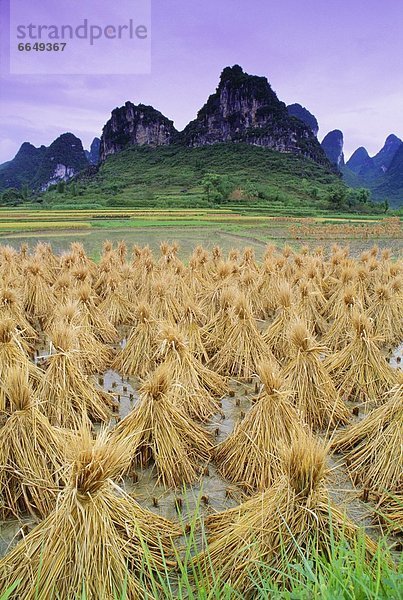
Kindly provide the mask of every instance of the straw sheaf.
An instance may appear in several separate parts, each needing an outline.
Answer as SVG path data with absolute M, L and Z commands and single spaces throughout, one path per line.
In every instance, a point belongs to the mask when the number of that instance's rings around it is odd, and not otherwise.
M 303 436 L 294 440 L 290 448 L 283 451 L 283 460 L 284 470 L 290 485 L 298 498 L 308 498 L 310 494 L 317 493 L 323 487 L 325 478 L 328 473 L 326 462 L 327 451 L 321 442 L 317 441 L 312 436 Z
M 123 441 L 112 440 L 109 432 L 104 428 L 94 440 L 90 429 L 83 427 L 77 434 L 76 444 L 72 444 L 69 454 L 71 462 L 70 486 L 81 496 L 91 498 L 112 481 L 120 479 L 130 463 L 131 459 L 128 445 Z
M 160 365 L 154 373 L 143 383 L 139 389 L 139 393 L 143 395 L 151 397 L 153 400 L 157 400 L 166 395 L 169 389 L 172 384 L 172 377 L 168 368 L 166 365 Z
M 281 374 L 277 365 L 268 361 L 263 363 L 259 364 L 257 371 L 260 379 L 264 387 L 265 394 L 272 395 L 278 393 L 283 389 L 284 383 L 284 379 Z
M 14 322 L 9 317 L 4 319 L 0 320 L 0 343 L 7 344 L 12 341 L 14 337 L 15 327 Z

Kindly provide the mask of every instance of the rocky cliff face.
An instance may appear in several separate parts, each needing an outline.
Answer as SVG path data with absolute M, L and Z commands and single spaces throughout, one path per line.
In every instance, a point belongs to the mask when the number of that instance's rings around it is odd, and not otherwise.
M 370 157 L 364 148 L 360 148 L 356 150 L 347 163 L 343 173 L 344 178 L 347 183 L 353 187 L 364 187 L 371 190 L 373 199 L 378 200 L 383 200 L 387 199 L 393 208 L 403 205 L 403 142 L 396 136 L 392 134 L 387 138 L 383 147 L 374 157 Z
M 190 123 L 178 137 L 179 141 L 191 147 L 196 147 L 225 142 L 243 142 L 279 151 L 300 154 L 322 164 L 329 164 L 311 129 L 300 120 L 289 116 L 285 104 L 279 100 L 265 77 L 252 76 L 245 73 L 239 65 L 223 69 L 218 88 L 199 112 L 196 119 Z
M 346 164 L 344 171 L 344 175 L 346 180 L 350 185 L 355 186 L 368 187 L 376 192 L 377 189 L 383 189 L 383 180 L 387 179 L 393 181 L 395 177 L 389 178 L 387 177 L 396 157 L 403 146 L 402 141 L 396 136 L 392 134 L 387 138 L 383 147 L 374 157 L 370 157 L 365 148 L 361 148 L 357 149 Z M 354 174 L 355 178 L 351 179 L 350 174 Z
M 351 155 L 350 159 L 346 162 L 346 167 L 356 174 L 360 173 L 362 169 L 366 170 L 372 168 L 372 160 L 367 151 L 364 147 L 360 147 Z
M 329 161 L 336 167 L 340 170 L 345 164 L 343 151 L 344 147 L 344 140 L 343 133 L 339 130 L 335 130 L 328 133 L 323 140 L 321 145 Z
M 403 206 L 403 144 L 401 143 L 397 151 L 394 155 L 393 159 L 387 171 L 382 177 L 378 178 L 373 188 L 373 196 L 378 199 L 388 199 L 392 207 L 396 207 Z
M 0 191 L 9 188 L 20 188 L 24 185 L 30 186 L 32 181 L 35 177 L 42 160 L 46 152 L 46 147 L 44 146 L 37 148 L 28 142 L 24 142 L 16 155 L 13 159 L 0 165 Z
M 37 173 L 34 179 L 34 187 L 42 191 L 47 190 L 50 186 L 62 181 L 67 181 L 88 166 L 88 162 L 80 139 L 75 136 L 71 133 L 65 133 L 60 136 L 47 148 Z
M 9 188 L 21 188 L 24 184 L 34 191 L 43 191 L 62 180 L 66 181 L 88 166 L 88 162 L 80 139 L 70 133 L 65 133 L 55 140 L 49 147 L 43 146 L 37 148 L 27 142 L 23 144 L 14 159 L 0 166 L 0 191 Z
M 287 106 L 288 114 L 293 117 L 297 118 L 307 125 L 312 131 L 315 136 L 317 136 L 319 131 L 319 124 L 315 116 L 303 106 L 297 103 Z
M 95 137 L 92 142 L 90 148 L 90 150 L 85 150 L 85 154 L 88 161 L 90 165 L 96 165 L 99 163 L 100 159 L 100 148 L 101 142 L 100 138 Z
M 146 145 L 154 147 L 170 144 L 176 133 L 173 122 L 152 107 L 141 104 L 137 106 L 127 101 L 124 106 L 113 110 L 111 117 L 104 127 L 101 139 L 100 156 L 100 160 L 103 161 L 109 156 L 121 151 L 130 146 L 142 146 Z
M 391 165 L 398 151 L 402 145 L 402 140 L 395 135 L 391 133 L 387 138 L 383 147 L 373 158 L 374 167 L 382 173 L 386 173 Z

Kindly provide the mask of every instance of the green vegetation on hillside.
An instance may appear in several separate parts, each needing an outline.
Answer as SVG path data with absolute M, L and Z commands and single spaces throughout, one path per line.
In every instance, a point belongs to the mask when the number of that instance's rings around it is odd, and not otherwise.
M 371 203 L 368 196 L 360 190 L 352 190 L 346 187 L 337 175 L 312 161 L 296 155 L 281 153 L 245 144 L 229 143 L 191 149 L 178 146 L 167 146 L 154 149 L 146 147 L 133 147 L 112 156 L 101 166 L 98 173 L 92 176 L 82 176 L 64 186 L 54 186 L 45 194 L 38 196 L 37 201 L 47 208 L 120 207 L 143 208 L 206 208 L 227 207 L 233 209 L 255 209 L 269 214 L 312 215 L 327 211 L 368 213 L 383 212 L 384 208 Z

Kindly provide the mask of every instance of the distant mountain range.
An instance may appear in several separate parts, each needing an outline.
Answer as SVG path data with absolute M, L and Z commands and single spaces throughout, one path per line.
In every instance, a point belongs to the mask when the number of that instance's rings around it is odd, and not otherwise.
M 183 148 L 196 148 L 221 143 L 243 143 L 284 153 L 292 153 L 318 164 L 327 172 L 339 173 L 350 187 L 365 187 L 371 190 L 374 199 L 381 200 L 387 199 L 395 206 L 403 204 L 403 142 L 393 134 L 388 137 L 384 146 L 377 155 L 371 158 L 365 148 L 359 148 L 345 164 L 343 151 L 344 141 L 342 132 L 338 130 L 330 131 L 320 144 L 317 138 L 319 127 L 316 117 L 307 109 L 299 104 L 286 105 L 279 100 L 266 78 L 247 74 L 239 65 L 224 68 L 217 88 L 197 114 L 196 119 L 190 122 L 181 133 L 176 130 L 172 121 L 154 108 L 143 104 L 135 105 L 129 101 L 123 106 L 112 111 L 111 117 L 104 126 L 101 138 L 94 139 L 89 150 L 84 150 L 81 141 L 71 133 L 64 133 L 48 147 L 42 146 L 37 148 L 27 142 L 23 144 L 14 159 L 0 166 L 0 191 L 25 186 L 35 192 L 42 192 L 60 181 L 67 181 L 83 171 L 88 171 L 89 175 L 101 164 L 111 156 L 128 148 L 146 146 L 153 148 L 164 146 L 177 145 Z
M 52 185 L 56 184 L 60 181 L 67 181 L 91 165 L 98 164 L 99 160 L 99 150 L 100 142 L 99 138 L 95 138 L 91 145 L 90 151 L 84 151 L 81 140 L 71 133 L 65 133 L 60 136 L 48 147 L 44 146 L 36 147 L 27 142 L 23 143 L 14 159 L 0 165 L 0 190 L 11 188 L 19 189 L 25 185 L 32 190 L 41 192 L 45 191 Z
M 343 145 L 344 145 L 343 135 L 341 131 L 335 130 L 326 135 L 322 142 L 322 146 L 331 163 L 338 167 L 346 184 L 352 187 L 363 187 L 371 190 L 373 199 L 381 201 L 387 199 L 392 206 L 403 206 L 403 142 L 394 133 L 388 136 L 384 145 L 375 156 L 370 157 L 368 152 L 363 146 L 357 149 L 346 163 L 344 163 Z

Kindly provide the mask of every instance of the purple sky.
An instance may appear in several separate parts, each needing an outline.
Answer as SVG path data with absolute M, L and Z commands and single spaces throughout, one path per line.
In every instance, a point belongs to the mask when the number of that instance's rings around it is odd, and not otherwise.
M 338 128 L 344 132 L 346 156 L 363 144 L 372 155 L 379 150 L 388 134 L 394 133 L 403 139 L 403 3 L 398 0 L 342 0 L 335 2 L 323 0 L 177 0 L 152 0 L 152 71 L 150 75 L 101 76 L 0 76 L 0 162 L 11 159 L 23 141 L 47 145 L 64 131 L 70 131 L 79 136 L 87 148 L 95 135 L 99 135 L 113 108 L 128 100 L 152 105 L 174 121 L 177 128 L 182 129 L 216 88 L 220 72 L 224 66 L 238 63 L 249 73 L 267 76 L 279 98 L 287 103 L 300 102 L 317 116 L 320 126 L 320 140 L 329 130 Z M 3 34 L 5 27 L 5 0 L 0 0 Z M 59 0 L 41 0 L 41 7 Z

